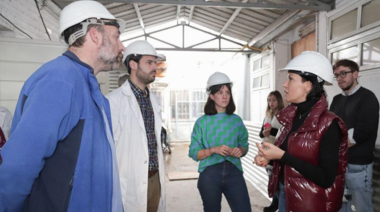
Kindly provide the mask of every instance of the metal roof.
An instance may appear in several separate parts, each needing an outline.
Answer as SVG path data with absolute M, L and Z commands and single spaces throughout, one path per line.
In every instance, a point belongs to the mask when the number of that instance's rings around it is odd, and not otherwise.
M 126 26 L 125 31 L 128 32 L 139 30 L 148 37 L 147 29 L 172 21 L 179 25 L 192 26 L 197 25 L 201 26 L 212 31 L 216 39 L 226 38 L 248 46 L 259 47 L 269 41 L 275 36 L 272 32 L 285 27 L 284 23 L 295 16 L 304 17 L 316 11 L 329 11 L 336 2 L 332 0 L 234 0 L 104 0 L 100 1 L 113 15 L 126 21 Z M 68 0 L 53 0 L 61 9 L 72 1 Z M 187 21 L 181 23 L 181 19 Z M 268 36 L 271 32 L 273 36 Z

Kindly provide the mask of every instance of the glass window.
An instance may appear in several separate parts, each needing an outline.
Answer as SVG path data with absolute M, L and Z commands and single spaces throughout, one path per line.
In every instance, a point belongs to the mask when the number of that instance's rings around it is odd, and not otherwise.
M 261 78 L 261 87 L 269 87 L 269 74 L 265 74 L 267 75 L 263 75 Z
M 263 58 L 262 56 L 262 61 L 261 65 L 262 63 L 261 67 L 262 69 L 267 68 L 269 68 L 269 64 L 270 66 L 269 61 L 269 56 L 265 56 Z
M 362 61 L 361 65 L 363 66 L 367 65 L 371 65 L 380 63 L 380 38 L 377 39 L 363 43 L 362 48 Z
M 332 55 L 332 63 L 336 63 L 334 62 L 341 59 L 347 59 L 352 60 L 356 62 L 358 62 L 358 50 L 357 46 L 354 46 L 349 48 L 341 50 L 342 51 L 334 52 Z
M 362 9 L 362 14 L 361 27 L 363 27 L 373 23 L 380 20 L 380 13 L 377 11 L 380 11 L 380 1 L 378 0 L 374 0 L 364 5 Z
M 344 15 L 332 21 L 331 34 L 331 39 L 338 37 L 353 31 L 356 30 L 357 20 L 357 9 L 356 9 L 352 11 L 351 11 Z
M 256 60 L 255 60 L 253 64 L 253 71 L 260 69 L 260 59 Z
M 260 86 L 260 77 L 255 77 L 253 80 L 253 88 L 259 88 Z

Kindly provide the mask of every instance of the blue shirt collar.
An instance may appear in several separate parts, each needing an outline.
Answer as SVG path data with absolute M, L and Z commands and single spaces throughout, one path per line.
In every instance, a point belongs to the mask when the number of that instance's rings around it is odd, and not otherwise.
M 90 73 L 94 75 L 94 69 L 89 65 L 83 62 L 79 59 L 77 55 L 76 55 L 72 52 L 69 50 L 68 50 L 64 53 L 63 54 L 63 55 L 69 58 L 79 64 L 89 69 Z

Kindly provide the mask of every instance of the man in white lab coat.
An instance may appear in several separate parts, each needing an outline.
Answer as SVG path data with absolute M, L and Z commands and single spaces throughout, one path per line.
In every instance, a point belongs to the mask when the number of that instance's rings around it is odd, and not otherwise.
M 123 61 L 131 77 L 119 88 L 107 95 L 110 103 L 113 129 L 120 175 L 124 211 L 143 212 L 166 212 L 164 162 L 160 136 L 162 123 L 161 116 L 161 107 L 157 97 L 146 87 L 155 80 L 156 72 L 156 61 L 159 56 L 153 46 L 145 41 L 136 41 L 127 46 L 124 54 Z

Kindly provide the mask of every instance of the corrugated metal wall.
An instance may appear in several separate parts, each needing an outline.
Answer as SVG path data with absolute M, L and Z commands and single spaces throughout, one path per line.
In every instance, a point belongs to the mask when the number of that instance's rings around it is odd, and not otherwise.
M 61 55 L 67 50 L 68 47 L 59 42 L 54 41 L 32 40 L 13 38 L 8 38 L 0 37 L 0 105 L 5 107 L 10 110 L 13 115 L 16 106 L 20 91 L 27 78 L 43 64 Z M 108 72 L 101 72 L 96 76 L 103 94 L 108 93 L 109 84 L 108 81 Z
M 249 151 L 246 156 L 242 158 L 242 161 L 244 173 L 245 178 L 255 186 L 255 188 L 259 190 L 264 196 L 268 197 L 267 192 L 268 176 L 265 170 L 265 168 L 259 167 L 252 163 L 254 161 L 254 157 L 258 154 L 257 148 L 255 143 L 261 143 L 261 138 L 259 137 L 259 133 L 261 129 L 261 124 L 256 124 L 252 122 L 248 121 L 244 121 L 244 122 L 249 134 Z

